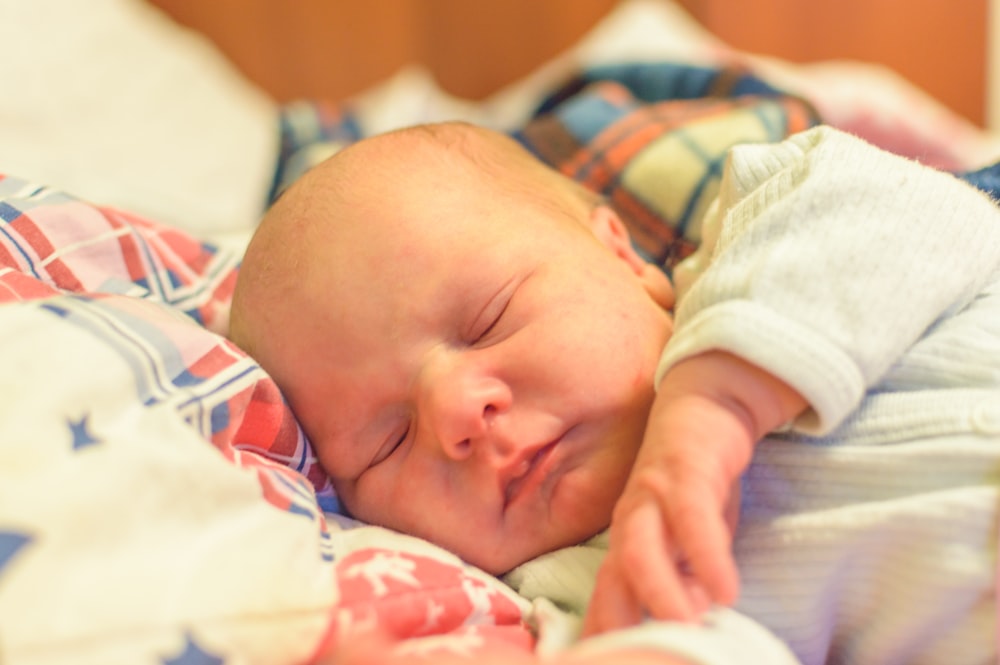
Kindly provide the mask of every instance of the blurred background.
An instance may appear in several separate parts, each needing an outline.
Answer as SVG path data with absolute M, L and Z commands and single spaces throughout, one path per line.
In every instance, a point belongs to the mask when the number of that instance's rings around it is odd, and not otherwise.
M 150 0 L 179 22 L 207 34 L 244 74 L 280 101 L 302 98 L 343 99 L 385 79 L 409 62 L 425 65 L 445 91 L 462 98 L 481 99 L 524 76 L 569 47 L 616 7 L 617 0 L 373 0 L 364 3 L 353 0 Z M 991 0 L 674 0 L 702 26 L 733 48 L 801 63 L 834 59 L 853 59 L 886 65 L 980 127 L 1000 128 L 1000 112 L 990 100 L 991 80 Z
M 404 125 L 459 118 L 505 131 L 522 127 L 541 101 L 583 67 L 641 60 L 701 67 L 730 73 L 743 67 L 771 85 L 809 101 L 823 121 L 898 153 L 950 171 L 974 170 L 1000 160 L 1000 75 L 995 44 L 1000 40 L 997 0 L 0 0 L 0 35 L 6 54 L 0 61 L 5 97 L 0 112 L 0 174 L 14 175 L 194 231 L 216 242 L 242 241 L 276 191 L 290 178 L 350 140 Z

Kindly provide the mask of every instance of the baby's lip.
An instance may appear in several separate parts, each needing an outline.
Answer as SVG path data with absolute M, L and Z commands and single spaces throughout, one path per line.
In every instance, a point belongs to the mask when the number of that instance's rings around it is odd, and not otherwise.
M 520 497 L 527 493 L 531 488 L 539 486 L 550 473 L 552 464 L 549 462 L 555 449 L 562 438 L 561 436 L 546 444 L 525 449 L 524 454 L 517 458 L 502 474 L 503 504 L 504 511 Z

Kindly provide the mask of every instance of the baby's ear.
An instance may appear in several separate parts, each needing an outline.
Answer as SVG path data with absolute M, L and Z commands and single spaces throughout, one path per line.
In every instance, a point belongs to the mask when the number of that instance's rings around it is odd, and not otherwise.
M 672 308 L 674 304 L 674 295 L 672 286 L 663 271 L 643 259 L 634 248 L 627 228 L 615 211 L 607 205 L 598 205 L 590 212 L 589 225 L 594 235 L 635 273 L 648 293 L 656 303 L 666 309 Z

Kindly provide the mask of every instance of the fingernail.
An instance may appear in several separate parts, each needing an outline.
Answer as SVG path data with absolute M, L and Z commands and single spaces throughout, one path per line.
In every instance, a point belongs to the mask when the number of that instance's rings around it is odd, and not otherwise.
M 713 603 L 711 598 L 701 585 L 696 584 L 692 584 L 688 590 L 690 602 L 698 619 L 703 614 L 710 609 Z

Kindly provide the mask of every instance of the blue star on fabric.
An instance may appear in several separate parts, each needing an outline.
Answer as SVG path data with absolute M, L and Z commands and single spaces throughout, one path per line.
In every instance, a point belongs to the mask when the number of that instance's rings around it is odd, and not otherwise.
M 67 424 L 70 429 L 73 439 L 72 443 L 73 449 L 78 451 L 95 444 L 100 443 L 100 439 L 91 434 L 89 427 L 89 413 L 78 420 L 69 419 Z
M 21 550 L 25 546 L 33 540 L 29 535 L 22 533 L 10 531 L 0 531 L 0 574 L 8 564 Z
M 225 660 L 217 656 L 202 649 L 194 640 L 190 632 L 185 633 L 185 645 L 182 652 L 178 655 L 172 658 L 166 659 L 161 661 L 163 665 L 224 665 Z

